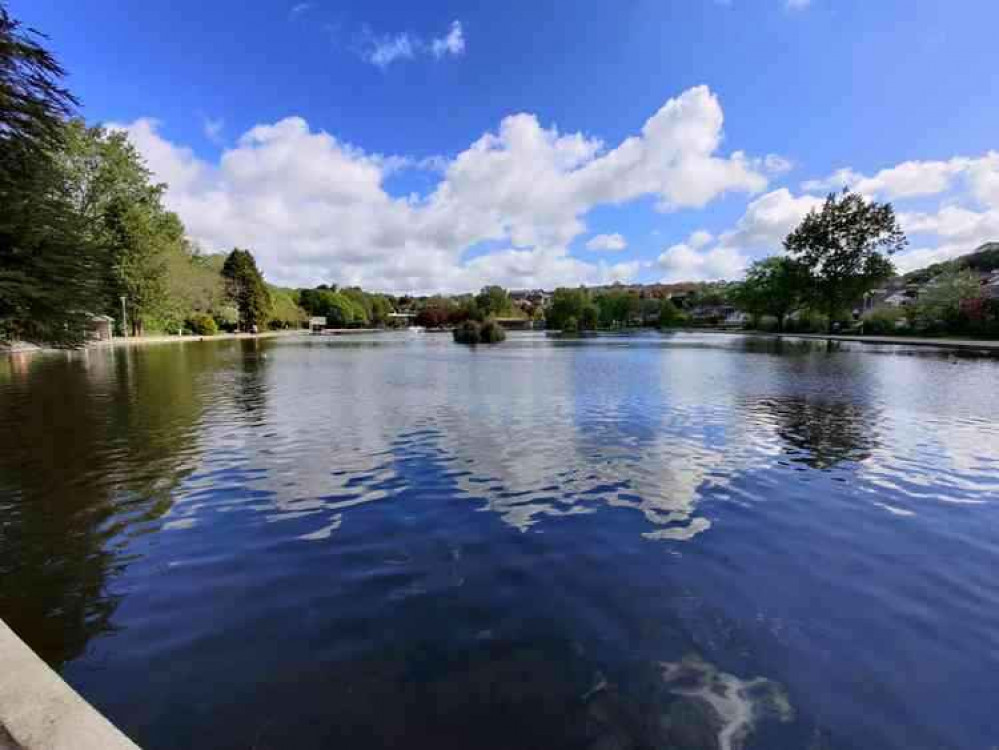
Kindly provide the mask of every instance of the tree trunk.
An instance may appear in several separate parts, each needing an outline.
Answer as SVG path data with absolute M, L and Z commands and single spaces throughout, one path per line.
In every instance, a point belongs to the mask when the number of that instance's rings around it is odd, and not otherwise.
M 784 324 L 786 313 L 781 313 L 776 316 L 777 320 L 777 332 L 781 334 L 784 330 Z

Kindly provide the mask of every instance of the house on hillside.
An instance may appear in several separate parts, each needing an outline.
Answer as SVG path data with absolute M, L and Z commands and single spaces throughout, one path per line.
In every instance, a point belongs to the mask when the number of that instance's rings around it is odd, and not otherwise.
M 982 291 L 983 296 L 990 299 L 999 299 L 999 270 L 994 270 L 983 284 Z

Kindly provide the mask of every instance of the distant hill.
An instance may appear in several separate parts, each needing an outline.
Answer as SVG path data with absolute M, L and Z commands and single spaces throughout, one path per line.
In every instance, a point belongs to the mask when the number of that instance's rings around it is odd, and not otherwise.
M 974 252 L 909 272 L 901 277 L 908 283 L 923 284 L 943 272 L 950 270 L 970 269 L 981 272 L 988 272 L 999 269 L 999 242 L 989 242 L 978 247 Z

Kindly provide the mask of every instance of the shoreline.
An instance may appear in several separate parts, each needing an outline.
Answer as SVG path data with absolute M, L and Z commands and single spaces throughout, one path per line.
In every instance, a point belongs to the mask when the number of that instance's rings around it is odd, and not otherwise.
M 960 350 L 999 352 L 999 340 L 989 339 L 980 340 L 943 337 L 939 338 L 911 336 L 902 336 L 802 333 L 784 333 L 704 327 L 679 327 L 671 329 L 662 329 L 651 327 L 606 331 L 595 331 L 595 333 L 626 333 L 630 331 L 646 330 L 735 335 L 774 339 L 795 339 L 837 341 L 875 345 L 910 346 Z M 116 337 L 109 341 L 94 341 L 77 348 L 61 348 L 17 342 L 11 347 L 0 342 L 0 355 L 7 355 L 85 351 L 89 350 L 164 344 L 230 340 L 248 340 L 298 336 L 340 336 L 389 332 L 391 329 L 326 329 L 322 334 L 314 334 L 305 329 L 270 331 L 257 334 L 247 333 L 221 333 L 210 336 L 188 335 L 162 335 L 135 337 Z M 443 333 L 450 329 L 426 329 L 426 333 Z M 536 329 L 543 332 L 548 329 Z
M 161 335 L 134 337 L 116 337 L 110 340 L 92 341 L 80 347 L 69 347 L 63 348 L 32 344 L 25 342 L 16 342 L 11 346 L 0 343 L 0 354 L 11 355 L 41 353 L 76 352 L 98 349 L 105 349 L 176 343 L 187 343 L 228 340 L 248 340 L 300 335 L 310 335 L 306 329 L 270 331 L 257 334 L 247 333 L 221 333 L 209 336 L 191 335 Z
M 789 338 L 851 342 L 875 345 L 905 345 L 921 347 L 933 347 L 947 349 L 999 352 L 999 340 L 989 340 L 896 336 L 885 336 L 879 335 L 865 336 L 846 334 L 782 333 L 741 330 L 729 330 L 714 328 L 678 328 L 684 332 L 696 332 L 750 336 L 774 339 Z
M 137 745 L 70 686 L 15 634 L 4 622 L 0 620 L 0 737 L 0 747 L 12 747 L 16 750 L 140 750 Z

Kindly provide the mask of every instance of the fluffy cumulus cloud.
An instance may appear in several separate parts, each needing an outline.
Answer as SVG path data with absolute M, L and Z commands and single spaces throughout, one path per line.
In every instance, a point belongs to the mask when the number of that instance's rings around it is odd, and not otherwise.
M 781 251 L 783 239 L 811 209 L 821 205 L 821 198 L 805 195 L 796 197 L 787 188 L 779 188 L 750 201 L 743 215 L 732 228 L 715 237 L 704 230 L 695 231 L 685 242 L 669 248 L 658 257 L 658 264 L 664 273 L 663 281 L 736 279 L 740 276 L 751 258 Z
M 627 240 L 619 233 L 613 233 L 611 234 L 599 234 L 590 239 L 586 244 L 586 248 L 593 251 L 604 252 L 620 252 L 627 248 Z
M 193 239 L 212 250 L 239 246 L 252 248 L 269 278 L 283 284 L 308 285 L 327 281 L 397 292 L 468 291 L 493 282 L 516 288 L 628 280 L 640 272 L 637 260 L 613 264 L 582 261 L 569 255 L 568 245 L 586 230 L 585 215 L 597 205 L 623 203 L 651 195 L 662 212 L 701 206 L 726 192 L 757 193 L 768 183 L 760 162 L 741 153 L 721 154 L 723 115 L 718 99 L 707 87 L 696 87 L 667 102 L 645 124 L 639 133 L 610 148 L 594 137 L 545 127 L 531 114 L 513 114 L 445 164 L 437 185 L 424 196 L 397 197 L 386 191 L 385 178 L 392 169 L 413 166 L 411 161 L 369 154 L 294 117 L 252 128 L 214 164 L 200 160 L 188 149 L 164 139 L 155 121 L 143 119 L 124 126 L 158 178 L 168 183 L 167 204 L 181 215 Z M 469 260 L 465 256 L 468 248 L 486 241 L 502 248 Z M 724 266 L 727 247 L 702 272 Z
M 378 35 L 367 28 L 362 30 L 357 46 L 357 50 L 363 60 L 383 69 L 396 61 L 413 59 L 421 55 L 427 55 L 439 60 L 445 57 L 456 57 L 465 53 L 466 43 L 463 28 L 459 20 L 454 20 L 445 35 L 428 39 L 410 31 Z
M 668 248 L 658 257 L 657 262 L 663 273 L 663 282 L 692 281 L 706 281 L 724 279 L 735 279 L 742 275 L 747 262 L 745 256 L 737 249 L 721 245 L 710 247 L 703 246 L 699 248 L 692 244 L 693 238 L 688 238 L 687 242 L 674 245 Z
M 972 251 L 981 243 L 999 239 L 999 152 L 990 151 L 979 157 L 956 157 L 946 160 L 909 161 L 883 169 L 869 176 L 848 168 L 841 169 L 824 179 L 805 182 L 802 186 L 806 191 L 836 190 L 848 187 L 870 197 L 895 201 L 900 223 L 912 241 L 914 248 L 896 257 L 896 264 L 903 272 Z M 925 199 L 939 195 L 941 205 L 935 210 L 910 211 L 905 208 L 908 199 Z

